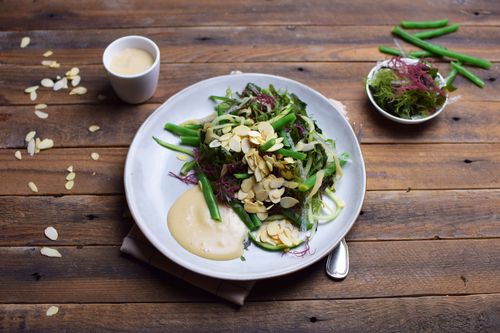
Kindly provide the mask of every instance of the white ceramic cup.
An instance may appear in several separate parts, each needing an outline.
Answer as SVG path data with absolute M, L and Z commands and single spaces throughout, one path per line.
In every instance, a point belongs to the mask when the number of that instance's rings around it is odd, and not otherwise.
M 128 103 L 135 104 L 141 103 L 152 97 L 156 90 L 159 78 L 160 60 L 160 52 L 158 46 L 151 40 L 145 37 L 132 35 L 119 38 L 108 45 L 103 54 L 103 64 L 108 74 L 109 79 L 112 86 L 117 95 L 124 101 Z M 125 48 L 137 48 L 142 49 L 150 53 L 153 57 L 154 61 L 152 66 L 142 73 L 131 75 L 123 75 L 115 73 L 110 69 L 113 56 Z

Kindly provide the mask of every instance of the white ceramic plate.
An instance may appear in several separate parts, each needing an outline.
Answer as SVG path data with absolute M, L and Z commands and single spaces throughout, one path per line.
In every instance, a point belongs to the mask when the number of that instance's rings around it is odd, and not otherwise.
M 293 272 L 312 264 L 328 254 L 348 232 L 358 216 L 364 199 L 366 179 L 363 157 L 353 130 L 342 114 L 323 96 L 316 91 L 298 82 L 281 77 L 263 74 L 249 74 L 248 73 L 215 77 L 195 84 L 181 91 L 170 98 L 154 112 L 148 118 L 139 129 L 129 149 L 125 167 L 125 186 L 127 201 L 131 212 L 136 222 L 144 234 L 159 251 L 178 264 L 190 270 L 209 276 L 233 280 L 249 280 L 273 277 Z M 176 153 L 163 148 L 153 141 L 152 136 L 156 136 L 168 142 L 177 143 L 179 139 L 162 129 L 166 122 L 178 123 L 190 119 L 204 117 L 213 111 L 214 103 L 207 98 L 211 95 L 223 95 L 229 86 L 234 91 L 241 91 L 249 81 L 263 87 L 273 84 L 277 89 L 287 89 L 295 94 L 306 103 L 308 112 L 317 122 L 327 136 L 336 140 L 338 152 L 349 152 L 352 162 L 345 167 L 343 176 L 337 187 L 337 193 L 346 202 L 346 206 L 338 218 L 329 224 L 319 226 L 318 231 L 310 244 L 313 254 L 300 257 L 262 250 L 253 245 L 244 254 L 246 261 L 238 259 L 227 261 L 217 261 L 202 258 L 188 252 L 175 241 L 168 230 L 166 219 L 168 210 L 178 196 L 190 187 L 168 175 L 168 171 L 178 172 L 183 163 L 175 158 Z

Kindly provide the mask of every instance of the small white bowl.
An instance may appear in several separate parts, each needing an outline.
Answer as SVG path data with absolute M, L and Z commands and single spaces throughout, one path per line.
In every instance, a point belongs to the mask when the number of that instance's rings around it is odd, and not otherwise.
M 366 91 L 369 98 L 371 102 L 380 113 L 387 118 L 396 122 L 406 124 L 416 124 L 424 122 L 434 118 L 440 114 L 444 109 L 448 102 L 448 94 L 446 94 L 446 99 L 441 108 L 437 110 L 432 114 L 425 118 L 407 119 L 401 118 L 391 114 L 380 107 L 376 102 L 373 96 L 369 87 L 369 84 L 376 73 L 383 67 L 387 67 L 390 60 L 386 60 L 379 63 L 369 72 L 366 82 Z M 438 73 L 437 76 L 440 83 L 440 87 L 444 87 L 446 85 L 446 81 L 440 73 Z M 413 64 L 419 61 L 416 59 L 406 58 L 402 58 L 403 61 L 408 64 Z
M 159 78 L 160 60 L 160 52 L 158 46 L 151 40 L 145 37 L 132 35 L 119 38 L 108 45 L 103 54 L 103 64 L 108 74 L 109 79 L 112 86 L 117 95 L 124 101 L 128 103 L 135 104 L 141 103 L 147 100 L 153 96 L 156 90 Z M 115 73 L 110 69 L 111 62 L 114 55 L 126 48 L 137 48 L 142 49 L 150 53 L 154 59 L 152 66 L 142 73 L 131 75 L 123 75 Z

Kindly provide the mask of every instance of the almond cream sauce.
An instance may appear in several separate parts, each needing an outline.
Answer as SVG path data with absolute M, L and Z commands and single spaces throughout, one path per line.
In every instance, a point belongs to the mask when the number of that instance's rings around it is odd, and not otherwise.
M 152 66 L 154 62 L 153 56 L 148 52 L 142 49 L 136 48 L 125 48 L 113 56 L 111 61 L 110 68 L 113 73 L 121 75 L 133 75 L 138 74 L 144 72 Z
M 174 203 L 168 213 L 167 222 L 169 230 L 176 241 L 189 252 L 208 259 L 221 260 L 228 260 L 239 258 L 243 253 L 243 242 L 247 234 L 246 227 L 230 207 L 220 205 L 219 208 L 222 218 L 222 222 L 218 222 L 211 219 L 210 214 L 203 195 L 198 185 L 184 192 Z

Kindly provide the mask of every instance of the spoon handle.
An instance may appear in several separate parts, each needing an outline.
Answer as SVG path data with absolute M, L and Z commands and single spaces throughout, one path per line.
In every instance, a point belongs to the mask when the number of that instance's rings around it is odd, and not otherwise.
M 340 280 L 344 279 L 347 275 L 349 270 L 349 257 L 348 248 L 345 239 L 342 239 L 340 243 L 337 246 L 328 256 L 326 264 L 326 274 L 331 278 L 335 280 Z

